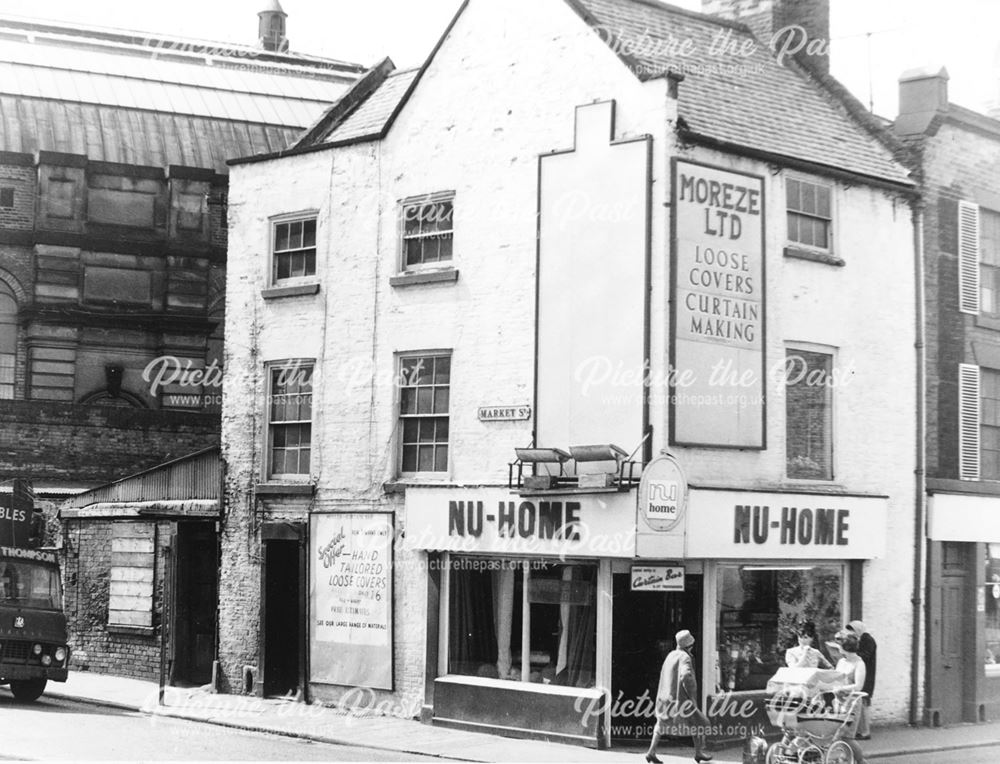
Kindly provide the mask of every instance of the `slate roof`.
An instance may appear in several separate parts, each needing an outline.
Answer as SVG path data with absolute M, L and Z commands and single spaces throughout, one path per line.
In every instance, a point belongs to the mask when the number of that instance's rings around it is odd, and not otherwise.
M 0 151 L 31 153 L 43 150 L 87 155 L 92 160 L 151 166 L 182 165 L 226 172 L 226 160 L 235 156 L 284 150 L 297 139 L 298 135 L 346 91 L 361 67 L 286 54 L 275 57 L 249 47 L 168 39 L 136 38 L 136 34 L 41 22 L 33 28 L 27 21 L 0 16 Z
M 352 140 L 379 134 L 384 128 L 389 118 L 395 111 L 420 71 L 415 68 L 408 70 L 393 72 L 385 80 L 378 89 L 342 122 L 323 138 L 326 143 Z
M 728 33 L 737 50 L 747 40 L 757 41 L 748 27 L 650 0 L 568 0 L 585 18 L 602 40 L 606 41 L 643 80 L 672 70 L 685 76 L 679 85 L 678 108 L 690 134 L 897 183 L 910 184 L 905 168 L 895 160 L 891 151 L 850 115 L 842 99 L 831 93 L 793 62 L 780 63 L 766 46 L 758 42 L 750 56 L 710 54 L 710 47 L 718 35 Z M 677 44 L 691 39 L 691 55 L 682 55 Z
M 914 186 L 905 167 L 893 153 L 902 151 L 896 138 L 831 76 L 810 73 L 792 61 L 781 64 L 767 47 L 757 42 L 746 25 L 666 5 L 653 0 L 565 0 L 642 81 L 664 75 L 670 70 L 685 75 L 679 86 L 678 104 L 682 135 L 730 150 L 745 149 L 896 184 Z M 422 71 L 391 72 L 382 82 L 362 82 L 379 76 L 378 67 L 369 71 L 340 102 L 329 109 L 326 121 L 307 133 L 291 151 L 312 150 L 347 141 L 379 138 L 385 132 Z M 756 43 L 748 56 L 710 54 L 713 40 L 726 33 L 736 50 L 748 40 Z M 679 46 L 690 39 L 690 55 L 680 55 Z M 247 157 L 239 161 L 256 161 L 273 157 Z

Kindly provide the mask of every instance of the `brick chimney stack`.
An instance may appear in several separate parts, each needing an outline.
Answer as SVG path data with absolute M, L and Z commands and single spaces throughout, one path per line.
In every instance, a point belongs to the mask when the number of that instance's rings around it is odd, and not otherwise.
M 798 56 L 806 59 L 814 68 L 829 74 L 830 0 L 702 0 L 702 9 L 704 13 L 727 19 L 739 21 L 748 25 L 763 45 L 775 47 L 779 50 L 786 44 L 790 53 L 803 42 Z M 781 32 L 797 25 L 801 30 Z M 807 37 L 803 38 L 802 29 Z
M 264 50 L 283 53 L 288 51 L 289 45 L 286 35 L 286 21 L 287 15 L 283 10 L 278 0 L 268 0 L 265 8 L 258 13 L 259 21 L 259 38 L 258 45 Z
M 901 135 L 913 135 L 923 133 L 937 114 L 947 110 L 948 102 L 948 84 L 949 76 L 946 69 L 942 67 L 938 70 L 928 69 L 916 69 L 905 72 L 899 77 L 899 115 L 895 122 L 896 132 Z

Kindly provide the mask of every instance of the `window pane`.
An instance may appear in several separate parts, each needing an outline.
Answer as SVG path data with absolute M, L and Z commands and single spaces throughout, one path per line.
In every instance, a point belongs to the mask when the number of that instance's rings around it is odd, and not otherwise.
M 417 414 L 426 414 L 433 413 L 433 387 L 422 387 L 417 389 Z
M 289 240 L 290 234 L 289 224 L 277 224 L 275 227 L 275 242 L 274 247 L 275 251 L 286 250 L 290 248 Z
M 423 443 L 434 442 L 434 419 L 424 419 L 419 421 L 419 441 Z
M 418 471 L 434 471 L 434 446 L 418 446 Z
M 414 446 L 404 446 L 403 450 L 402 469 L 405 472 L 413 472 L 417 471 L 417 448 Z
M 415 443 L 418 439 L 420 420 L 411 418 L 403 420 L 403 439 L 405 443 Z
M 791 179 L 786 179 L 786 186 L 787 208 L 790 210 L 797 210 L 801 209 L 801 193 L 800 184 L 797 180 Z
M 452 243 L 453 245 L 453 239 L 450 234 L 440 240 L 439 245 L 439 260 L 451 260 L 453 256 L 452 252 L 453 250 Z
M 416 265 L 422 263 L 422 256 L 421 239 L 410 239 L 405 242 L 406 256 L 406 265 Z
M 401 391 L 401 402 L 400 400 L 401 413 L 406 414 L 412 414 L 416 413 L 416 390 L 413 388 L 403 388 Z
M 786 455 L 788 476 L 794 478 L 832 480 L 832 434 L 831 427 L 832 391 L 828 382 L 833 358 L 827 354 L 789 349 L 786 362 Z
M 436 384 L 448 384 L 450 381 L 450 376 L 451 358 L 448 356 L 440 356 L 434 359 L 434 379 Z
M 818 637 L 815 648 L 825 653 L 825 642 L 831 640 L 844 623 L 841 596 L 843 585 L 841 566 L 835 565 L 815 565 L 806 570 L 748 570 L 733 566 L 719 566 L 717 595 L 719 614 L 717 637 L 720 678 L 723 689 L 731 691 L 762 690 L 778 668 L 786 665 L 785 650 L 796 645 L 796 625 L 806 619 L 814 624 Z M 835 665 L 828 654 L 823 656 Z
M 445 417 L 442 417 L 435 420 L 437 422 L 436 431 L 436 440 L 440 443 L 447 443 L 449 435 L 449 419 Z
M 435 471 L 447 471 L 447 460 L 448 446 L 437 446 L 435 449 Z
M 307 248 L 316 246 L 316 220 L 312 219 L 304 222 L 303 229 L 303 241 L 302 246 Z
M 827 218 L 831 218 L 831 188 L 825 187 L 817 187 L 817 213 L 822 217 Z
M 787 214 L 788 226 L 788 236 L 789 240 L 797 242 L 801 241 L 801 235 L 799 229 L 799 216 L 790 212 Z
M 520 664 L 514 660 L 515 653 L 519 656 L 521 652 L 523 582 L 521 569 L 516 569 L 514 561 L 505 561 L 501 567 L 497 561 L 484 558 L 453 557 L 449 573 L 448 672 L 454 674 L 515 681 L 520 679 Z
M 434 413 L 448 413 L 449 397 L 449 388 L 438 388 L 435 393 L 434 398 Z

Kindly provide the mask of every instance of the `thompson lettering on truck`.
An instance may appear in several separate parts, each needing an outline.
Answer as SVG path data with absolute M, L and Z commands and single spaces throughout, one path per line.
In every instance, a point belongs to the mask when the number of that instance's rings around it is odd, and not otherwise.
M 55 553 L 45 550 L 0 546 L 0 684 L 9 684 L 12 693 L 18 701 L 34 701 L 44 692 L 48 679 L 65 682 L 68 674 L 69 653 L 65 616 L 63 612 L 60 573 Z
M 29 480 L 15 479 L 12 493 L 0 496 L 0 685 L 7 684 L 17 701 L 35 701 L 44 691 L 48 680 L 66 682 L 70 656 L 67 644 L 67 629 L 63 606 L 60 573 L 56 553 L 40 548 L 44 523 L 41 513 L 34 512 L 33 495 Z

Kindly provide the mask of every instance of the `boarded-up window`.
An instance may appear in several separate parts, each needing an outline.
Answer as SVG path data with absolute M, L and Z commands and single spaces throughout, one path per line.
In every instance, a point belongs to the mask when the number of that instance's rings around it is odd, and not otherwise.
M 151 275 L 149 271 L 86 266 L 84 276 L 84 299 L 89 302 L 142 305 L 150 304 L 151 298 Z
M 51 177 L 48 181 L 42 198 L 43 216 L 48 218 L 71 219 L 75 216 L 75 206 L 76 184 L 73 180 L 55 177 Z
M 74 397 L 74 387 L 76 352 L 75 348 L 59 347 L 34 347 L 31 352 L 30 377 L 30 398 L 35 399 L 72 401 Z
M 980 479 L 980 428 L 981 424 L 980 369 L 977 365 L 959 364 L 959 471 L 961 479 L 976 480 Z
M 135 227 L 154 227 L 155 196 L 150 193 L 102 188 L 90 188 L 88 196 L 88 221 L 93 223 L 119 225 Z
M 12 291 L 4 284 L 0 282 L 0 399 L 10 399 L 14 397 L 15 364 L 16 356 L 17 319 L 17 303 Z
M 202 229 L 205 205 L 205 194 L 185 193 L 176 194 L 177 210 L 177 227 L 182 230 L 191 231 L 198 231 Z
M 152 627 L 155 551 L 154 525 L 121 522 L 115 524 L 112 536 L 110 584 L 108 619 L 108 624 L 144 627 Z

